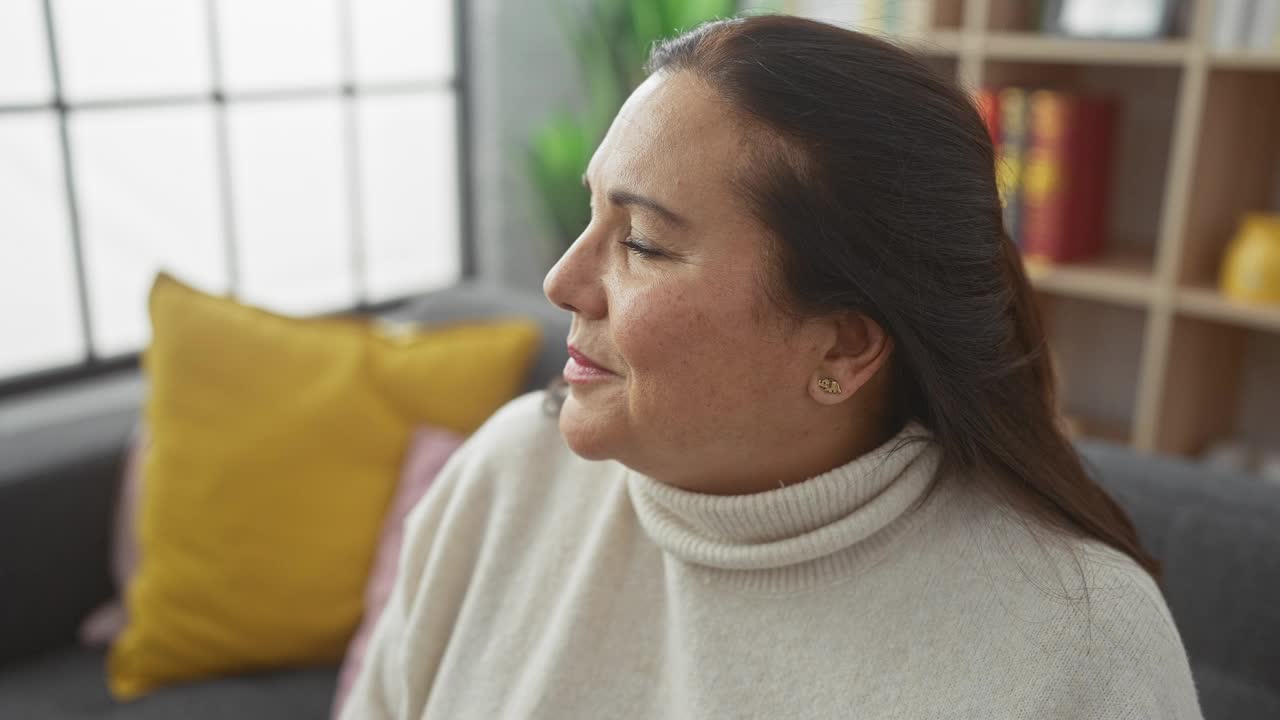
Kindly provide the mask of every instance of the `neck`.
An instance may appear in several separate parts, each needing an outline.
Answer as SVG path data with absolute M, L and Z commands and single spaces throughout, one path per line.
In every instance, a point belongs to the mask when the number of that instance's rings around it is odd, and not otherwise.
M 731 455 L 713 458 L 704 463 L 689 463 L 689 458 L 697 453 L 691 449 L 679 466 L 660 469 L 640 467 L 627 462 L 634 469 L 662 483 L 688 491 L 721 496 L 751 494 L 793 485 L 849 463 L 881 446 L 903 428 L 901 423 L 893 424 L 886 422 L 878 404 L 874 411 L 851 398 L 849 402 L 808 408 L 798 422 L 779 424 L 784 428 L 773 441 L 763 445 L 750 443 Z

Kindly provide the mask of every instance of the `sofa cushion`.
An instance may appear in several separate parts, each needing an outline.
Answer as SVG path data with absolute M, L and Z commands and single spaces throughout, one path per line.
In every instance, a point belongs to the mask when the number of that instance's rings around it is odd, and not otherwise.
M 1207 720 L 1274 720 L 1280 717 L 1280 695 L 1272 690 L 1243 680 L 1232 674 L 1220 672 L 1210 666 L 1193 666 L 1193 673 L 1203 714 Z
M 111 516 L 125 443 L 136 420 L 141 396 L 141 380 L 133 373 L 122 373 L 41 395 L 39 399 L 19 397 L 0 403 L 0 590 L 0 668 L 31 655 L 74 641 L 77 624 L 90 609 L 111 595 L 107 551 Z
M 425 422 L 462 433 L 472 432 L 519 390 L 538 344 L 539 329 L 525 320 L 390 328 L 353 317 L 291 318 L 197 290 L 160 273 L 149 296 L 153 336 L 144 358 L 149 387 L 145 416 L 148 434 L 138 535 L 142 563 L 127 589 L 128 623 L 109 653 L 110 690 L 124 700 L 168 684 L 251 670 L 338 662 L 361 616 L 365 581 L 412 426 Z
M 348 645 L 339 678 L 332 716 L 336 718 L 364 664 L 365 655 L 374 629 L 389 600 L 396 579 L 404 534 L 403 528 L 406 517 L 419 502 L 449 459 L 464 441 L 463 437 L 449 431 L 423 425 L 415 431 L 402 466 L 395 497 L 384 518 L 376 556 L 365 589 L 364 615 L 358 629 Z
M 76 720 L 81 719 L 156 720 L 178 718 L 189 720 L 233 718 L 327 718 L 336 679 L 337 667 L 314 668 L 232 677 L 165 688 L 133 702 L 119 703 L 110 698 L 105 683 L 104 654 L 102 650 L 74 647 L 24 663 L 0 673 L 0 718 Z
M 397 309 L 385 314 L 388 319 L 431 325 L 493 317 L 519 317 L 537 321 L 541 327 L 542 345 L 525 386 L 526 391 L 544 388 L 554 378 L 560 376 L 568 359 L 566 343 L 571 323 L 570 314 L 554 306 L 542 294 L 492 286 L 480 283 L 468 283 L 425 294 Z
M 112 596 L 108 557 L 111 516 L 128 439 L 137 422 L 146 386 L 140 373 L 132 369 L 0 401 L 0 587 L 0 668 L 75 640 L 77 627 L 89 611 Z M 453 287 L 430 292 L 382 315 L 392 320 L 412 320 L 429 324 L 502 316 L 525 316 L 536 319 L 543 327 L 541 351 L 524 389 L 540 388 L 561 371 L 567 358 L 564 341 L 569 329 L 569 316 L 538 295 L 465 282 Z M 49 518 L 57 518 L 59 533 L 48 532 Z
M 1131 515 L 1144 545 L 1163 566 L 1161 586 L 1194 667 L 1208 717 L 1247 717 L 1239 714 L 1210 714 L 1210 707 L 1235 707 L 1234 702 L 1248 703 L 1247 697 L 1280 697 L 1280 573 L 1280 489 L 1250 477 L 1229 475 L 1181 460 L 1141 455 L 1128 449 L 1090 441 L 1079 446 L 1098 479 Z

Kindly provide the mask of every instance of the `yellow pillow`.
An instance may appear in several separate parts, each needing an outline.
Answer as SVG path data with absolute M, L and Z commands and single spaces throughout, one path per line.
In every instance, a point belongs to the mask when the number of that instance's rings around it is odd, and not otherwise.
M 111 649 L 108 664 L 109 688 L 118 699 L 130 699 L 163 685 L 233 672 L 339 661 L 362 613 L 363 591 L 385 510 L 394 489 L 411 426 L 425 423 L 467 434 L 519 390 L 538 344 L 538 328 L 524 321 L 451 326 L 389 335 L 371 321 L 357 318 L 299 319 L 284 317 L 198 292 L 162 274 L 150 292 L 153 340 L 143 359 L 150 385 L 145 414 L 151 436 L 140 516 L 140 569 L 127 591 L 130 622 Z

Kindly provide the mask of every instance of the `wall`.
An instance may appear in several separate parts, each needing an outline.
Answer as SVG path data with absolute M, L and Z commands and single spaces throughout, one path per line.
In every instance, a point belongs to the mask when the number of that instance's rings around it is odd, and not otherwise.
M 571 239 L 553 238 L 525 170 L 524 143 L 530 132 L 557 108 L 582 102 L 574 57 L 556 23 L 554 4 L 563 1 L 570 7 L 584 7 L 593 0 L 469 0 L 471 65 L 473 104 L 473 199 L 476 209 L 477 267 L 483 279 L 518 288 L 540 291 L 543 276 Z M 739 5 L 749 8 L 770 6 L 769 0 L 749 0 Z
M 579 103 L 581 99 L 571 51 L 556 25 L 551 0 L 472 0 L 470 23 L 471 72 L 473 95 L 473 200 L 476 211 L 476 262 L 482 279 L 521 289 L 540 290 L 543 276 L 567 242 L 553 237 L 543 216 L 525 169 L 525 141 L 532 129 L 561 105 Z M 567 0 L 572 6 L 581 6 L 591 0 Z

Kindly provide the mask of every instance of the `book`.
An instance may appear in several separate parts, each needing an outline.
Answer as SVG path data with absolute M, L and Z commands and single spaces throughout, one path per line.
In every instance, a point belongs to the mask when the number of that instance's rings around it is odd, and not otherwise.
M 1029 139 L 1021 190 L 1021 244 L 1024 257 L 1033 260 L 1064 262 L 1084 260 L 1099 254 L 1105 242 L 1107 208 L 1117 111 L 1117 104 L 1109 98 L 1079 96 L 1050 90 L 1036 90 L 1029 95 Z
M 883 0 L 883 14 L 882 29 L 892 34 L 909 37 L 922 35 L 928 31 L 931 21 L 932 3 L 927 0 Z
M 1248 23 L 1252 14 L 1252 8 L 1253 0 L 1219 0 L 1215 10 L 1214 22 L 1211 35 L 1211 44 L 1214 49 L 1236 49 L 1245 45 L 1248 28 Z
M 975 103 L 979 113 L 988 131 L 993 146 L 998 150 L 1000 138 L 999 127 L 999 106 L 997 92 L 991 88 L 984 87 L 979 89 L 975 95 Z
M 1008 87 L 1000 90 L 998 94 L 999 122 L 999 146 L 997 166 L 997 185 L 1004 210 L 1004 223 L 1006 231 L 1015 245 L 1022 245 L 1021 218 L 1021 190 L 1025 156 L 1028 145 L 1028 133 L 1029 107 L 1027 90 L 1017 87 Z
M 1220 50 L 1244 50 L 1263 53 L 1280 52 L 1280 0 L 1217 0 L 1210 38 L 1211 47 Z
M 1041 30 L 1046 33 L 1085 38 L 1136 39 L 1152 39 L 1170 35 L 1174 30 L 1180 9 L 1184 7 L 1178 0 L 1046 0 L 1041 10 Z
M 797 0 L 786 5 L 790 10 L 803 16 L 837 25 L 846 28 L 879 35 L 919 36 L 928 30 L 932 5 L 931 0 Z
M 930 0 L 902 0 L 899 16 L 899 25 L 898 32 L 905 35 L 922 35 L 929 31 L 933 23 L 932 15 L 934 10 L 934 3 Z
M 1280 50 L 1280 0 L 1253 0 L 1253 13 L 1249 23 L 1249 30 L 1247 46 L 1250 51 L 1273 52 Z

